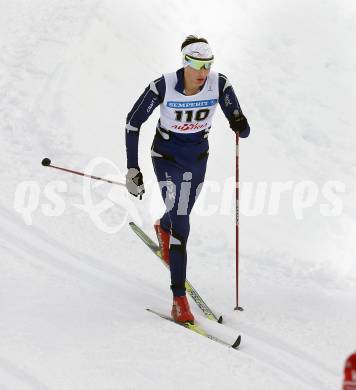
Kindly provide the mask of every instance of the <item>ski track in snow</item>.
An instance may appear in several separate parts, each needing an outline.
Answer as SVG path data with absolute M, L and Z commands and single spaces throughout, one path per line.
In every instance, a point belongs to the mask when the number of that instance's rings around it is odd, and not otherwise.
M 64 244 L 49 236 L 43 231 L 33 226 L 30 230 L 24 228 L 23 224 L 18 220 L 13 218 L 9 218 L 9 213 L 4 209 L 0 207 L 0 212 L 2 223 L 0 230 L 2 232 L 1 237 L 5 238 L 6 245 L 10 246 L 11 250 L 20 250 L 32 259 L 32 261 L 41 263 L 60 272 L 73 277 L 81 282 L 96 286 L 105 285 L 112 285 L 116 290 L 121 289 L 123 294 L 133 292 L 133 287 L 143 282 L 134 275 L 126 273 L 124 269 L 105 264 L 101 261 L 90 255 L 76 250 L 67 248 Z M 22 237 L 21 241 L 17 237 Z M 136 299 L 140 299 L 139 294 Z
M 0 381 L 1 390 L 97 389 L 110 390 L 185 388 L 186 381 L 195 388 L 250 389 L 296 389 L 331 390 L 340 385 L 345 347 L 328 349 L 337 356 L 340 366 L 335 368 L 336 357 L 316 356 L 314 350 L 308 353 L 308 333 L 304 346 L 278 335 L 262 324 L 252 325 L 242 317 L 226 315 L 226 327 L 211 323 L 199 317 L 201 322 L 230 340 L 242 327 L 243 342 L 239 351 L 232 351 L 151 316 L 143 310 L 149 306 L 166 311 L 170 303 L 166 290 L 167 274 L 144 246 L 140 244 L 128 229 L 102 243 L 103 235 L 92 236 L 95 232 L 79 212 L 72 211 L 79 227 L 60 221 L 54 223 L 43 218 L 30 227 L 11 212 L 14 189 L 18 181 L 37 178 L 42 185 L 48 179 L 48 172 L 38 172 L 40 158 L 49 152 L 69 163 L 77 163 L 100 146 L 90 142 L 92 127 L 81 115 L 72 116 L 82 103 L 84 113 L 101 105 L 89 96 L 87 101 L 77 90 L 83 80 L 90 84 L 107 106 L 118 105 L 120 118 L 108 119 L 98 111 L 98 118 L 92 117 L 93 123 L 105 121 L 102 128 L 104 135 L 102 150 L 114 142 L 123 148 L 122 139 L 113 141 L 114 133 L 104 134 L 109 126 L 122 126 L 125 113 L 143 87 L 156 72 L 173 66 L 168 60 L 170 53 L 163 59 L 151 52 L 152 44 L 142 47 L 142 37 L 167 35 L 167 41 L 180 39 L 189 33 L 185 26 L 177 25 L 171 14 L 181 12 L 185 3 L 162 7 L 158 1 L 147 4 L 136 1 L 129 2 L 56 0 L 28 2 L 17 0 L 7 6 L 1 5 L 4 20 L 0 75 L 0 111 L 2 152 L 0 156 L 4 186 L 0 201 L 0 250 L 5 289 L 0 290 L 5 297 L 4 317 L 0 321 Z M 193 253 L 208 257 L 215 253 L 226 259 L 230 249 L 201 240 L 191 249 Z M 259 15 L 259 0 L 250 6 L 241 0 L 237 17 L 241 24 Z M 250 108 L 257 118 L 264 116 L 279 129 L 272 102 L 264 101 L 262 112 L 258 106 Z M 251 92 L 245 92 L 245 102 L 266 86 L 267 79 L 251 79 Z M 226 287 L 212 298 L 215 307 L 221 307 L 232 289 Z M 324 137 L 317 132 L 306 141 L 318 148 Z M 275 133 L 272 142 L 283 143 L 291 134 Z M 135 79 L 116 75 L 122 70 L 135 73 Z M 150 220 L 144 205 L 138 205 L 143 220 Z M 253 276 L 261 279 L 269 274 L 266 267 Z M 175 36 L 169 36 L 170 24 L 163 21 L 171 21 L 177 30 Z M 214 37 L 217 41 L 226 34 L 227 24 Z M 210 258 L 216 272 L 225 264 Z M 284 74 L 288 79 L 292 64 L 285 63 Z M 242 29 L 237 34 L 245 43 L 249 39 Z M 78 140 L 88 134 L 89 141 L 83 143 L 83 152 Z M 17 301 L 26 290 L 29 294 L 28 301 Z M 340 154 L 333 159 L 341 164 L 347 159 Z M 283 48 L 296 45 L 286 37 Z M 216 3 L 208 2 L 210 9 L 220 12 Z M 131 28 L 133 20 L 142 28 L 137 32 Z M 198 21 L 198 26 L 209 38 L 209 31 Z M 278 277 L 286 284 L 289 276 L 282 273 Z M 74 237 L 65 242 L 60 237 L 68 237 L 68 228 Z M 338 142 L 338 147 L 348 155 L 349 149 Z M 345 176 L 352 175 L 352 170 L 340 168 Z M 342 122 L 349 128 L 353 125 L 348 118 Z M 85 310 L 93 323 L 86 323 Z M 201 295 L 209 302 L 209 292 Z M 244 274 L 249 273 L 249 265 L 245 265 Z M 295 270 L 283 265 L 292 275 Z M 196 12 L 199 6 L 189 3 Z M 122 58 L 124 52 L 130 68 Z M 149 136 L 143 134 L 142 145 Z M 124 93 L 130 89 L 130 99 Z M 222 243 L 230 242 L 227 235 Z M 35 282 L 31 289 L 26 283 Z M 292 155 L 295 144 L 289 147 Z M 14 321 L 23 318 L 23 324 Z M 311 271 L 304 279 L 314 275 Z M 103 85 L 104 93 L 97 87 Z
M 38 379 L 27 373 L 20 368 L 9 361 L 0 357 L 0 371 L 1 381 L 0 383 L 1 389 L 8 390 L 16 389 L 21 390 L 49 390 L 49 388 L 38 380 Z M 3 385 L 5 379 L 9 385 Z
M 123 294 L 130 294 L 130 286 L 142 283 L 131 275 L 122 276 L 122 269 L 119 274 L 116 269 L 104 266 L 98 261 L 77 251 L 69 251 L 64 245 L 49 237 L 38 229 L 34 228 L 28 234 L 21 223 L 14 224 L 14 219 L 7 218 L 10 214 L 2 208 L 0 212 L 2 222 L 1 237 L 5 239 L 7 244 L 31 256 L 32 261 L 37 261 L 44 262 L 47 267 L 53 267 L 57 270 L 73 277 L 81 282 L 96 286 L 113 284 L 116 289 L 124 287 Z M 317 378 L 323 370 L 323 376 L 329 373 L 324 367 L 311 359 L 306 359 L 307 354 L 296 354 L 292 346 L 281 347 L 271 335 L 266 332 L 263 336 L 258 337 L 250 335 L 246 332 L 240 353 L 254 359 L 259 365 L 271 369 L 280 375 L 298 382 L 309 388 L 321 388 L 324 383 Z M 137 298 L 131 297 L 135 301 L 140 301 L 139 295 Z M 205 325 L 209 325 L 209 321 L 205 321 Z M 308 371 L 308 379 L 305 378 Z M 22 237 L 21 241 L 17 237 Z

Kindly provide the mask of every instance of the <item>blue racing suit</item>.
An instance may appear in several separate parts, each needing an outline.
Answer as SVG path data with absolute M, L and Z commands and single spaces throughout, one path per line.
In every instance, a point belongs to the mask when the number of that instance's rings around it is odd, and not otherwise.
M 162 196 L 166 206 L 166 211 L 160 220 L 160 226 L 171 234 L 169 254 L 171 277 L 171 288 L 175 296 L 185 295 L 185 289 L 184 285 L 186 277 L 187 254 L 186 250 L 190 227 L 189 216 L 203 184 L 204 180 L 209 152 L 208 135 L 210 128 L 206 128 L 192 133 L 174 132 L 162 127 L 159 120 L 151 150 L 151 155 L 155 173 L 160 186 Z M 136 102 L 127 116 L 126 125 L 126 140 L 127 168 L 135 167 L 139 169 L 138 158 L 138 144 L 141 125 L 145 122 L 157 106 L 164 103 L 167 88 L 165 77 L 163 76 L 150 83 L 143 93 Z M 232 87 L 226 77 L 218 73 L 218 101 L 229 123 L 236 111 L 242 113 L 239 103 Z M 184 67 L 176 71 L 177 81 L 174 90 L 184 96 Z M 246 127 L 239 132 L 239 136 L 245 138 L 250 134 L 250 128 L 246 120 Z M 194 101 L 194 95 L 188 97 Z

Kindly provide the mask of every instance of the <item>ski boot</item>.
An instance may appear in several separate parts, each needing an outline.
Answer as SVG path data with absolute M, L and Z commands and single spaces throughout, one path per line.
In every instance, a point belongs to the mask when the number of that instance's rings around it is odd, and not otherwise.
M 181 323 L 188 322 L 194 325 L 194 317 L 190 310 L 189 304 L 186 296 L 174 296 L 173 298 L 173 302 L 171 314 L 174 321 L 179 322 L 183 322 Z
M 164 230 L 160 225 L 160 220 L 157 220 L 154 225 L 154 229 L 155 229 L 160 248 L 163 261 L 164 260 L 169 266 L 169 251 L 170 237 L 170 233 Z

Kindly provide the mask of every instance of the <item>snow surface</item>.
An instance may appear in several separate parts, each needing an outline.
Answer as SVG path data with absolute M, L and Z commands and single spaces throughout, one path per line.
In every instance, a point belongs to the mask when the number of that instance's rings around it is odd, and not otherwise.
M 0 1 L 0 126 L 1 130 L 0 255 L 0 390 L 84 390 L 183 389 L 339 389 L 344 360 L 356 348 L 356 279 L 355 146 L 356 2 L 351 0 L 236 0 L 188 2 L 90 0 Z M 241 141 L 240 175 L 242 180 L 240 301 L 246 311 L 234 313 L 234 217 L 233 206 L 234 138 L 221 112 L 217 113 L 210 139 L 211 154 L 208 166 L 206 188 L 192 216 L 188 271 L 190 280 L 215 311 L 224 315 L 226 327 L 208 324 L 230 341 L 238 331 L 244 336 L 240 351 L 233 351 L 146 313 L 145 307 L 168 312 L 171 302 L 168 273 L 129 229 L 127 223 L 132 218 L 152 235 L 152 221 L 161 214 L 162 204 L 156 186 L 149 152 L 158 111 L 142 127 L 140 143 L 140 162 L 148 192 L 142 201 L 130 199 L 123 188 L 94 182 L 40 166 L 41 158 L 49 156 L 54 164 L 84 171 L 94 158 L 102 158 L 94 174 L 111 175 L 122 182 L 125 171 L 124 124 L 127 112 L 149 81 L 180 66 L 179 46 L 185 36 L 194 32 L 209 39 L 216 57 L 215 69 L 230 77 L 252 129 L 251 138 Z M 322 216 L 319 205 L 327 203 L 319 191 L 312 206 L 302 210 L 294 205 L 309 196 L 301 187 L 306 180 L 316 184 L 318 192 L 327 181 L 341 181 L 341 191 L 336 194 L 343 207 L 338 216 Z M 282 194 L 277 213 L 269 212 L 272 187 L 275 182 L 287 183 L 291 190 Z M 257 184 L 261 183 L 262 203 L 253 205 Z M 19 213 L 22 203 L 34 206 L 27 214 Z M 33 190 L 22 191 L 25 181 Z

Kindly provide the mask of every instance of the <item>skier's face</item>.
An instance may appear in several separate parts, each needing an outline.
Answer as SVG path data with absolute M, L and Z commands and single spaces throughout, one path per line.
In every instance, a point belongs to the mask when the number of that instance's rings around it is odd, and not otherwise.
M 184 87 L 191 88 L 195 88 L 200 87 L 204 84 L 209 73 L 210 69 L 207 69 L 203 68 L 199 70 L 197 70 L 187 65 L 184 69 L 186 86 Z

